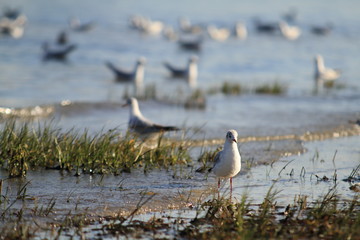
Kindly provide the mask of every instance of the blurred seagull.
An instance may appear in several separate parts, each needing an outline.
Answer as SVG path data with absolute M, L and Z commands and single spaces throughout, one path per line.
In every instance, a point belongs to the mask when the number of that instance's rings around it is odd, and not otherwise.
M 197 78 L 198 74 L 198 66 L 197 68 L 198 57 L 196 56 L 191 56 L 188 61 L 188 63 L 186 67 L 184 68 L 180 68 L 176 67 L 171 64 L 167 62 L 164 62 L 165 67 L 168 69 L 173 77 L 185 78 L 191 86 L 196 83 Z
M 230 178 L 230 190 L 232 194 L 232 178 L 237 175 L 240 171 L 241 167 L 241 157 L 238 149 L 237 144 L 238 133 L 234 130 L 229 130 L 226 135 L 224 146 L 222 151 L 218 152 L 215 156 L 214 160 L 215 162 L 213 166 L 209 171 L 213 171 L 218 178 L 218 189 L 220 186 L 221 178 Z
M 322 56 L 318 54 L 318 55 L 315 56 L 315 78 L 318 82 L 319 81 L 321 80 L 325 82 L 329 81 L 333 81 L 339 78 L 341 74 L 339 70 L 328 68 L 325 67 L 324 60 Z
M 324 26 L 313 26 L 311 27 L 311 31 L 313 34 L 320 35 L 326 35 L 330 34 L 333 28 L 333 25 L 330 23 L 328 23 Z
M 273 33 L 278 30 L 278 24 L 273 22 L 262 22 L 264 21 L 257 19 L 259 18 L 255 18 L 254 21 L 255 26 L 256 30 L 260 33 Z
M 285 21 L 293 23 L 296 21 L 298 15 L 298 11 L 295 7 L 291 8 L 286 12 L 282 15 L 282 17 Z
M 128 71 L 120 69 L 116 67 L 110 62 L 106 62 L 105 65 L 113 72 L 115 76 L 117 81 L 122 82 L 126 82 L 133 81 L 138 84 L 142 84 L 144 76 L 146 59 L 145 57 L 140 57 L 137 61 L 133 71 Z
M 181 48 L 188 50 L 193 50 L 197 51 L 201 49 L 202 44 L 203 40 L 201 35 L 184 35 L 179 38 L 178 43 L 179 44 Z
M 234 32 L 236 37 L 243 40 L 247 38 L 247 29 L 245 24 L 241 22 L 237 22 L 235 25 L 235 27 Z
M 55 42 L 53 43 L 48 42 L 44 42 L 42 46 L 43 52 L 43 60 L 53 60 L 51 59 L 58 60 L 65 60 L 68 54 L 75 50 L 77 46 L 74 44 L 69 43 L 68 37 L 66 32 L 62 30 L 58 35 Z
M 130 106 L 130 119 L 129 117 L 128 127 L 130 131 L 139 134 L 145 134 L 160 133 L 166 131 L 176 131 L 180 130 L 179 128 L 172 126 L 165 126 L 157 124 L 154 123 L 143 116 L 139 108 L 138 102 L 136 98 L 129 98 L 125 104 L 122 106 Z
M 23 36 L 25 23 L 27 22 L 27 19 L 25 15 L 16 15 L 16 17 L 14 18 L 4 17 L 0 19 L 0 35 L 6 35 L 10 36 L 14 38 L 19 38 Z
M 93 29 L 95 25 L 94 22 L 90 22 L 82 23 L 81 22 L 78 18 L 71 18 L 69 21 L 69 25 L 72 30 L 79 32 L 84 32 L 89 31 Z
M 60 45 L 64 45 L 69 43 L 68 35 L 65 31 L 61 31 L 58 35 L 56 41 L 57 44 Z
M 279 27 L 281 32 L 284 37 L 290 40 L 294 40 L 298 38 L 301 34 L 301 31 L 299 27 L 293 26 L 288 25 L 286 22 L 282 21 L 279 22 Z
M 45 42 L 42 47 L 44 52 L 43 59 L 44 57 L 44 60 L 54 59 L 61 60 L 65 60 L 68 54 L 77 48 L 75 44 L 73 44 L 62 46 L 51 46 L 49 43 Z
M 225 28 L 217 28 L 217 27 L 213 25 L 209 25 L 207 28 L 208 33 L 210 37 L 214 40 L 219 41 L 224 41 L 228 39 L 231 33 L 229 29 Z
M 5 17 L 9 19 L 12 19 L 13 20 L 17 18 L 21 15 L 21 12 L 19 8 L 17 8 L 5 7 L 3 11 L 4 18 Z
M 160 34 L 164 27 L 164 26 L 163 22 L 159 21 L 154 21 L 148 18 L 142 16 L 136 15 L 130 18 L 130 26 L 135 29 L 139 30 L 144 33 L 152 35 Z
M 179 19 L 179 26 L 181 31 L 185 33 L 192 34 L 201 34 L 203 32 L 203 28 L 199 25 L 193 25 L 189 19 L 184 17 L 180 18 Z

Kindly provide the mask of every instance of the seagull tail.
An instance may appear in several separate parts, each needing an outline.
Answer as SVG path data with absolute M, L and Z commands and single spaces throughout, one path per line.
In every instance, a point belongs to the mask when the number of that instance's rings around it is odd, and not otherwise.
M 106 60 L 105 64 L 110 70 L 111 68 L 111 70 L 116 72 L 117 69 L 116 68 L 111 62 L 107 61 Z

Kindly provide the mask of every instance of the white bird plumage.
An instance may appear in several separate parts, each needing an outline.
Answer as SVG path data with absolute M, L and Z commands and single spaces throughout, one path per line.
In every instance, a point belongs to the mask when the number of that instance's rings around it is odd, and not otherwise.
M 315 76 L 314 76 L 317 81 L 321 81 L 321 80 L 326 82 L 329 81 L 333 81 L 339 78 L 340 76 L 340 71 L 335 69 L 327 68 L 325 67 L 324 60 L 322 56 L 318 54 L 318 55 L 315 56 Z
M 279 23 L 279 27 L 281 32 L 283 36 L 289 40 L 295 40 L 301 35 L 301 31 L 299 27 L 295 26 L 291 26 L 286 23 L 287 22 L 281 21 Z
M 236 176 L 240 172 L 241 166 L 241 157 L 238 148 L 237 143 L 238 133 L 234 130 L 229 130 L 226 135 L 226 137 L 223 150 L 217 153 L 215 157 L 215 162 L 212 170 L 218 178 L 218 187 L 220 187 L 220 178 L 230 178 L 230 189 L 232 193 L 232 177 Z

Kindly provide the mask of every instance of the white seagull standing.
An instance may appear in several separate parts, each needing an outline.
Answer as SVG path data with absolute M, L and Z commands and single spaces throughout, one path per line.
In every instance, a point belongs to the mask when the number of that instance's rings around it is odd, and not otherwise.
M 136 98 L 129 98 L 126 103 L 122 106 L 130 106 L 130 116 L 128 124 L 128 127 L 130 131 L 140 134 L 145 134 L 160 133 L 166 131 L 175 131 L 180 130 L 179 128 L 172 126 L 165 126 L 157 124 L 154 123 L 143 116 L 139 108 L 138 102 Z
M 237 175 L 240 171 L 241 167 L 241 157 L 237 145 L 237 141 L 238 133 L 234 130 L 229 130 L 226 135 L 226 139 L 225 141 L 223 150 L 217 153 L 215 157 L 215 162 L 213 168 L 211 169 L 218 178 L 218 189 L 220 186 L 220 182 L 221 178 L 230 178 L 230 193 L 232 193 L 232 178 Z
M 318 81 L 322 80 L 326 82 L 331 81 L 333 81 L 339 78 L 340 76 L 340 71 L 335 69 L 327 68 L 325 67 L 324 60 L 322 56 L 318 54 L 318 55 L 315 56 L 315 79 Z

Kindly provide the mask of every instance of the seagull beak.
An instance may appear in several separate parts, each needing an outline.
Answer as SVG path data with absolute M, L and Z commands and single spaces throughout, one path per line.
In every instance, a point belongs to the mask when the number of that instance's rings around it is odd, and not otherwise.
M 127 103 L 124 104 L 122 104 L 122 107 L 126 107 L 130 105 Z
M 237 143 L 237 140 L 235 139 L 233 139 L 233 142 Z

